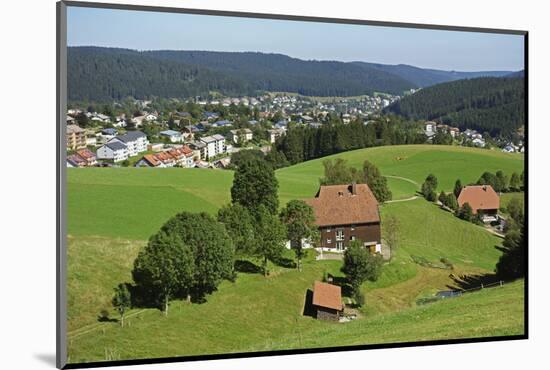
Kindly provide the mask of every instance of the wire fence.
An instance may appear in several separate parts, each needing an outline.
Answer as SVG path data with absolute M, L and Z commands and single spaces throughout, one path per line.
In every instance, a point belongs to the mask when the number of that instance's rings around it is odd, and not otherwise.
M 511 283 L 501 280 L 486 284 L 482 283 L 478 286 L 473 287 L 468 289 L 455 290 L 441 291 L 430 297 L 421 298 L 416 301 L 417 305 L 422 305 L 435 302 L 444 299 L 458 297 L 471 292 L 478 291 L 486 288 L 501 287 L 506 284 Z

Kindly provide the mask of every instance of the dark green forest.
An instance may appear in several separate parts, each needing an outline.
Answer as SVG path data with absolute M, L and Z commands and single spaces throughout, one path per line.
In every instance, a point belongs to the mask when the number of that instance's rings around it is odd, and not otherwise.
M 177 51 L 147 51 L 141 52 L 124 49 L 92 47 L 69 47 L 68 52 L 68 92 L 70 101 L 80 101 L 84 100 L 100 102 L 122 99 L 129 96 L 140 99 L 153 97 L 184 98 L 199 95 L 205 96 L 214 91 L 230 96 L 237 95 L 250 95 L 262 91 L 278 91 L 293 92 L 308 96 L 351 96 L 384 92 L 398 94 L 416 86 L 398 76 L 372 68 L 341 62 L 305 61 L 278 54 Z
M 391 65 L 361 62 L 353 62 L 356 64 L 366 66 L 377 69 L 399 76 L 412 83 L 417 87 L 426 87 L 442 83 L 464 79 L 468 79 L 482 77 L 519 77 L 519 72 L 510 73 L 509 71 L 488 71 L 470 72 L 450 71 L 421 68 L 405 64 Z
M 278 91 L 293 92 L 308 96 L 353 96 L 380 92 L 400 94 L 407 90 L 457 79 L 482 75 L 503 75 L 511 72 L 459 72 L 424 69 L 405 65 L 385 65 L 372 63 L 302 60 L 279 54 L 270 54 L 250 52 L 173 51 L 169 50 L 147 51 L 98 47 L 68 47 L 68 89 L 70 101 L 88 101 L 103 102 L 132 97 L 139 99 L 155 97 L 176 98 L 185 98 L 198 95 L 205 96 L 214 91 L 228 96 L 239 95 L 251 95 L 263 91 Z
M 346 125 L 339 122 L 330 122 L 317 129 L 299 126 L 290 128 L 286 135 L 277 140 L 267 158 L 276 168 L 282 167 L 341 152 L 363 148 L 384 145 L 417 144 L 425 143 L 425 136 L 421 131 L 417 122 L 407 121 L 395 116 L 390 116 L 371 121 L 368 125 L 363 124 L 360 120 L 356 120 Z
M 433 120 L 458 127 L 462 130 L 468 128 L 477 130 L 481 132 L 488 132 L 492 136 L 507 136 L 514 132 L 525 123 L 524 98 L 524 78 L 475 78 L 445 83 L 425 88 L 412 95 L 405 97 L 386 108 L 384 112 L 397 114 L 410 119 L 418 120 L 422 119 Z

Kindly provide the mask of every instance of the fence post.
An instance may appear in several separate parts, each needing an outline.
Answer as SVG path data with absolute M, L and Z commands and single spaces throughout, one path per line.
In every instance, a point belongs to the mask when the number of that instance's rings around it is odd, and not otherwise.
M 483 283 L 481 283 L 481 289 L 485 288 L 484 287 Z
M 502 288 L 503 284 L 502 280 L 500 280 L 500 281 L 500 285 Z

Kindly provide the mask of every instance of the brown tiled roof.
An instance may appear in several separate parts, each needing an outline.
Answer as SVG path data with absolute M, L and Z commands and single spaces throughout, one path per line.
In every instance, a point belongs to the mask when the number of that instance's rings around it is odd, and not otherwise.
M 160 165 L 161 163 L 160 161 L 156 159 L 155 155 L 151 154 L 147 154 L 146 156 L 145 154 L 143 158 L 153 166 L 156 167 Z
M 458 198 L 458 204 L 462 207 L 464 203 L 469 203 L 472 209 L 474 214 L 476 214 L 478 210 L 487 210 L 498 209 L 500 202 L 498 194 L 494 190 L 491 185 L 477 185 L 473 186 L 465 186 L 461 191 Z
M 313 300 L 313 305 L 318 306 L 339 310 L 342 310 L 343 307 L 341 297 L 341 287 L 336 285 L 316 281 L 314 285 Z
M 316 198 L 308 199 L 304 201 L 313 208 L 316 220 L 316 225 L 321 226 L 344 225 L 367 223 L 380 222 L 380 218 L 378 206 L 378 202 L 371 191 L 367 184 L 356 184 L 356 194 L 352 194 L 352 185 L 339 185 L 321 186 Z
M 193 155 L 193 151 L 189 146 L 185 145 L 181 148 L 181 149 L 186 156 L 191 156 Z
M 77 151 L 77 154 L 83 158 L 87 160 L 95 159 L 96 157 L 95 153 L 86 148 L 85 149 L 81 149 Z

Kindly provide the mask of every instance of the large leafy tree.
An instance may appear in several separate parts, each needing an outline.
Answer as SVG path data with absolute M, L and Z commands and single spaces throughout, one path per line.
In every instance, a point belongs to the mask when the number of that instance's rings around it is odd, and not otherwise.
M 147 288 L 145 289 L 154 294 L 157 301 L 162 307 L 166 316 L 168 313 L 168 306 L 169 302 L 178 292 L 190 290 L 194 283 L 194 276 L 195 269 L 193 252 L 189 245 L 185 244 L 180 236 L 167 230 L 161 230 L 150 239 L 146 247 L 139 252 L 138 256 L 134 262 L 134 268 L 132 272 L 133 278 L 137 285 Z
M 224 224 L 227 231 L 234 244 L 236 256 L 243 257 L 253 255 L 254 251 L 255 236 L 254 233 L 254 219 L 246 208 L 240 204 L 231 204 L 222 207 L 218 212 L 218 221 Z
M 223 279 L 232 279 L 234 276 L 233 266 L 234 262 L 234 245 L 223 224 L 218 222 L 206 213 L 195 214 L 187 212 L 183 212 L 178 214 L 161 227 L 161 231 L 178 236 L 181 240 L 185 240 L 185 244 L 190 247 L 194 260 L 193 276 L 191 290 L 197 299 L 202 300 L 205 295 L 214 291 Z
M 368 280 L 372 281 L 376 281 L 381 273 L 382 265 L 382 256 L 378 254 L 372 254 L 364 247 L 360 241 L 356 240 L 352 241 L 344 253 L 344 263 L 342 270 L 351 286 L 355 296 L 360 297 L 360 288 L 361 284 Z
M 384 202 L 392 199 L 392 194 L 388 187 L 386 178 L 382 176 L 378 168 L 373 164 L 366 159 L 363 164 L 363 175 L 366 182 L 376 198 L 380 202 Z
M 300 200 L 291 200 L 280 213 L 280 217 L 283 224 L 286 225 L 287 236 L 291 243 L 291 246 L 295 253 L 297 261 L 297 267 L 301 272 L 302 266 L 302 260 L 304 253 L 302 242 L 304 238 L 312 240 L 316 239 L 315 234 L 318 233 L 318 229 L 315 223 L 315 216 L 312 208 L 304 202 Z
M 272 214 L 268 208 L 261 204 L 256 213 L 256 233 L 255 231 L 256 239 L 255 255 L 261 259 L 262 267 L 265 276 L 268 276 L 267 261 L 275 261 L 280 258 L 284 250 L 287 232 L 285 227 L 276 215 Z
M 242 163 L 236 170 L 231 191 L 232 202 L 239 204 L 248 209 L 252 214 L 256 214 L 260 206 L 264 206 L 270 213 L 274 214 L 277 212 L 279 204 L 277 195 L 278 183 L 273 168 L 265 161 L 258 159 L 250 159 Z

